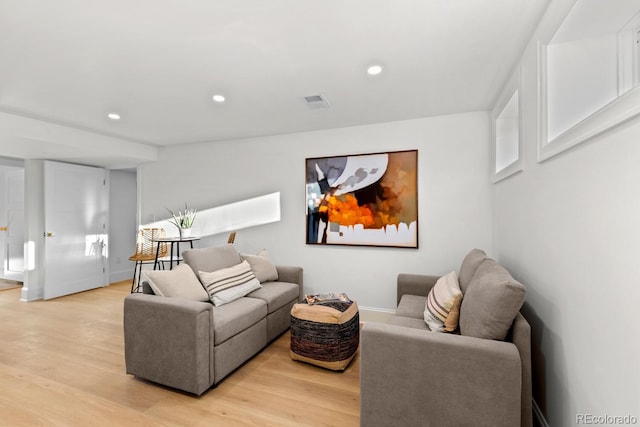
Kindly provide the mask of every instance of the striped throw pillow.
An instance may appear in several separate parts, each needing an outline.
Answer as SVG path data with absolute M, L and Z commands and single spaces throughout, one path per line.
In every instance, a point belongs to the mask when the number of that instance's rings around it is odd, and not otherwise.
M 424 319 L 431 331 L 437 332 L 452 331 L 457 327 L 457 319 L 455 319 L 455 325 L 451 325 L 457 315 L 457 310 L 453 310 L 455 303 L 459 306 L 462 295 L 459 285 L 458 278 L 456 272 L 452 272 L 440 278 L 428 294 L 424 314 Z M 447 324 L 445 329 L 445 321 Z M 451 313 L 451 318 L 449 319 Z
M 199 271 L 200 278 L 212 300 L 217 293 L 239 286 L 244 285 L 243 288 L 250 288 L 252 284 L 260 285 L 248 262 L 244 261 L 234 266 L 222 269 L 212 272 L 207 272 Z M 238 298 L 244 296 L 239 294 Z

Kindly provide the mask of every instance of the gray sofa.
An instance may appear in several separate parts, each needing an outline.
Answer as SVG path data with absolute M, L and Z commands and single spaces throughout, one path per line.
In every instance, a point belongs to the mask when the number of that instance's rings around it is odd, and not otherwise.
M 276 266 L 278 280 L 262 283 L 262 288 L 230 303 L 216 307 L 210 302 L 197 301 L 176 297 L 155 296 L 146 282 L 143 286 L 145 292 L 128 295 L 124 302 L 124 331 L 126 372 L 140 378 L 199 395 L 203 393 L 261 350 L 269 343 L 289 328 L 291 307 L 303 297 L 302 267 Z M 242 259 L 233 245 L 224 245 L 216 247 L 183 251 L 183 258 L 196 274 L 200 271 L 214 271 L 239 264 Z
M 425 304 L 429 291 L 438 280 L 437 276 L 399 274 L 397 281 L 397 312 L 387 324 L 367 322 L 361 332 L 360 368 L 361 396 L 361 425 L 366 427 L 395 425 L 444 427 L 451 426 L 520 426 L 531 427 L 532 421 L 531 364 L 530 359 L 530 326 L 519 311 L 524 300 L 524 287 L 513 279 L 505 269 L 480 250 L 474 249 L 465 258 L 459 272 L 459 283 L 463 296 L 459 314 L 459 331 L 455 333 L 431 332 L 424 320 Z

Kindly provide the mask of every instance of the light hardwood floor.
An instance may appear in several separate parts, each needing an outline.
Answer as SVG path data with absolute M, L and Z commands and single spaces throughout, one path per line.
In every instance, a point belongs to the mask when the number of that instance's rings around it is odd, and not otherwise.
M 289 355 L 289 332 L 285 334 L 215 387 L 198 397 L 137 379 L 125 373 L 122 323 L 124 298 L 129 292 L 131 282 L 121 282 L 104 288 L 47 301 L 19 302 L 20 289 L 0 290 L 0 426 L 323 426 L 357 426 L 359 422 L 359 360 L 358 355 L 345 372 L 334 372 L 290 360 Z

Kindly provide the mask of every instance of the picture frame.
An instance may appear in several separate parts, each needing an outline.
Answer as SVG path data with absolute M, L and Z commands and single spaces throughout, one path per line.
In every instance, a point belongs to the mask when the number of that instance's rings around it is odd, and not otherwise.
M 306 243 L 312 245 L 339 245 L 418 248 L 418 182 L 417 178 L 418 150 L 385 152 L 309 158 L 305 159 L 306 184 Z

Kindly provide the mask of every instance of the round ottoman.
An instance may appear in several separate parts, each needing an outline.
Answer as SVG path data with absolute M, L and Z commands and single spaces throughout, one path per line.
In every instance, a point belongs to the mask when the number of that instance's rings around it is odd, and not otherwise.
M 331 302 L 310 305 L 306 303 L 299 303 L 294 305 L 291 310 L 291 335 L 290 354 L 292 359 L 316 365 L 330 370 L 345 370 L 357 351 L 359 344 L 359 316 L 357 303 Z

